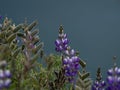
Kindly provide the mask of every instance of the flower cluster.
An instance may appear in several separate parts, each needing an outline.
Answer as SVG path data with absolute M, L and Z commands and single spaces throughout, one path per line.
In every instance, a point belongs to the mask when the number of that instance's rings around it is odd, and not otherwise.
M 105 85 L 105 81 L 96 81 L 93 83 L 92 90 L 106 90 L 104 88 L 106 84 Z
M 93 84 L 92 86 L 92 90 L 105 90 L 106 85 L 105 81 L 102 80 L 102 77 L 101 72 L 99 67 L 97 71 L 97 76 L 96 80 Z
M 107 73 L 108 75 L 107 79 L 108 85 L 107 90 L 119 90 L 120 88 L 120 68 L 119 68 L 115 66 L 114 68 L 109 69 Z
M 57 38 L 55 42 L 56 48 L 54 49 L 58 52 L 61 52 L 67 49 L 69 41 L 67 38 L 67 36 L 68 35 L 64 34 L 62 26 L 60 26 L 58 39 Z
M 67 48 L 69 49 L 65 50 L 65 56 L 62 61 L 63 61 L 63 65 L 65 70 L 65 74 L 68 78 L 70 82 L 73 82 L 74 80 L 75 75 L 76 76 L 80 66 L 79 64 L 80 58 L 79 57 L 74 54 L 76 54 L 74 50 L 74 49 Z
M 10 77 L 11 79 L 11 75 L 10 70 L 6 70 L 5 68 L 7 64 L 6 61 L 0 61 L 0 90 L 2 90 L 4 88 L 8 88 L 10 85 L 11 81 Z
M 76 54 L 75 50 L 70 48 L 70 46 L 68 46 L 69 40 L 68 41 L 67 36 L 65 33 L 64 35 L 63 28 L 61 25 L 59 29 L 59 34 L 58 39 L 56 39 L 55 43 L 56 47 L 57 48 L 55 48 L 57 52 L 61 52 L 63 54 L 62 63 L 63 66 L 65 70 L 65 76 L 67 76 L 69 81 L 72 82 L 74 81 L 74 77 L 76 76 L 80 66 L 79 67 L 79 62 L 80 60 L 78 56 L 76 56 Z

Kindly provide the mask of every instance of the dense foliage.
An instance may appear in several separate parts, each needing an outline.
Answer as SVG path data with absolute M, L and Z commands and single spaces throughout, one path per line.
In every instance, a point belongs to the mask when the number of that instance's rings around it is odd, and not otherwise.
M 60 26 L 59 30 L 58 37 L 55 41 L 55 48 L 56 52 L 60 52 L 55 54 L 51 53 L 48 55 L 45 54 L 44 47 L 43 49 L 44 44 L 40 39 L 39 34 L 39 30 L 34 27 L 37 25 L 37 21 L 35 21 L 30 24 L 28 24 L 26 20 L 24 23 L 22 23 L 17 25 L 13 24 L 12 20 L 11 20 L 6 17 L 4 20 L 1 20 L 0 29 L 0 90 L 92 90 L 120 90 L 120 70 L 115 64 L 113 68 L 108 70 L 108 77 L 106 81 L 106 83 L 103 79 L 102 81 L 100 68 L 99 67 L 97 71 L 97 75 L 96 79 L 92 85 L 92 81 L 90 77 L 90 73 L 86 71 L 86 64 L 79 56 L 79 52 L 71 48 L 69 44 L 70 40 L 68 39 L 67 34 L 65 34 L 62 26 Z

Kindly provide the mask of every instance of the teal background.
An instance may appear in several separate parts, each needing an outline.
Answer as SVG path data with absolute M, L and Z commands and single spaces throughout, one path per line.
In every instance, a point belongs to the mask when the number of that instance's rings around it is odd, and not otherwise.
M 58 30 L 60 25 L 62 24 L 64 28 L 65 34 L 66 32 L 70 41 L 70 46 L 76 50 L 80 50 L 80 57 L 86 61 L 87 65 L 87 71 L 91 72 L 91 77 L 94 78 L 96 73 L 97 67 L 101 65 L 103 77 L 104 79 L 106 76 L 106 71 L 107 69 L 112 67 L 113 66 L 113 62 L 112 58 L 115 54 L 117 57 L 117 63 L 119 67 L 120 65 L 120 1 L 118 0 L 0 0 L 0 14 L 4 17 L 12 18 L 13 22 L 17 23 L 16 24 L 24 22 L 25 18 L 27 18 L 28 22 L 29 23 L 30 23 L 34 20 L 38 20 L 39 23 L 37 27 L 40 31 L 39 35 L 41 39 L 45 44 L 44 48 L 46 53 L 48 54 L 52 52 L 55 53 L 54 46 L 54 42 L 58 35 Z

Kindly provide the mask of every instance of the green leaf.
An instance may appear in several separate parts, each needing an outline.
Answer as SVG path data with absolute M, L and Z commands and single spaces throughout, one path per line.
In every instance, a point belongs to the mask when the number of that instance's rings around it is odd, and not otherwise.
M 31 59 L 30 61 L 32 65 L 35 61 L 37 61 L 37 60 L 39 56 L 39 54 L 35 54 Z
M 18 49 L 14 51 L 13 56 L 14 58 L 17 57 L 17 56 L 21 50 L 21 48 L 18 48 Z
M 40 30 L 35 30 L 31 33 L 31 37 L 32 36 L 36 35 L 39 31 Z
M 79 62 L 82 67 L 82 68 L 86 67 L 86 63 L 82 60 L 79 61 Z
M 24 38 L 25 38 L 24 34 L 20 32 L 19 33 L 18 31 L 17 36 Z
M 34 21 L 34 22 L 29 25 L 29 26 L 25 28 L 25 32 L 28 31 L 32 30 L 33 27 L 37 25 L 37 21 Z
M 79 71 L 79 75 L 80 79 L 84 80 L 86 78 L 90 76 L 90 73 L 88 72 L 83 73 L 85 74 L 81 74 Z
M 11 35 L 7 38 L 7 40 L 10 44 L 12 40 L 13 41 L 16 37 L 16 34 L 13 34 Z
M 33 48 L 33 52 L 36 53 L 43 47 L 44 43 L 42 41 L 40 44 L 39 42 L 39 46 L 38 44 L 34 50 Z
M 33 42 L 34 42 L 34 45 L 38 43 L 40 41 L 39 37 L 36 36 Z
M 13 31 L 15 33 L 19 31 L 21 29 L 22 29 L 23 24 L 20 24 L 17 26 L 16 27 Z

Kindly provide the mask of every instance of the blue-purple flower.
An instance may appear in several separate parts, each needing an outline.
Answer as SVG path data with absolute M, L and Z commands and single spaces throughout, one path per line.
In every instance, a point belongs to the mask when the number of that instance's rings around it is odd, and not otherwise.
M 67 36 L 68 35 L 64 34 L 62 26 L 60 26 L 59 32 L 59 36 L 58 37 L 55 41 L 55 45 L 56 45 L 55 49 L 57 52 L 61 52 L 67 49 L 69 41 L 67 38 Z
M 7 64 L 6 61 L 1 61 L 0 64 L 0 90 L 4 88 L 8 88 L 9 87 L 11 83 L 11 79 L 9 78 L 11 78 L 11 74 L 10 70 L 6 69 L 5 68 Z
M 70 46 L 68 46 L 69 42 L 69 41 L 66 34 L 65 33 L 64 35 L 63 28 L 61 25 L 59 29 L 59 35 L 57 40 L 56 38 L 55 44 L 56 48 L 55 48 L 57 52 L 61 52 L 62 56 L 63 56 L 62 60 L 62 64 L 65 70 L 65 76 L 67 76 L 67 77 L 70 82 L 74 82 L 74 80 L 76 76 L 80 66 L 79 63 L 80 59 L 76 54 L 75 50 L 70 48 Z
M 120 68 L 119 68 L 115 66 L 115 67 L 108 70 L 107 75 L 108 73 L 107 81 L 108 85 L 107 90 L 120 90 Z
M 64 56 L 62 61 L 64 69 L 65 69 L 65 75 L 69 78 L 67 79 L 71 82 L 73 82 L 75 77 L 76 76 L 78 71 L 80 67 L 79 63 L 80 59 L 79 57 L 75 55 L 75 51 L 72 49 L 68 48 L 68 49 L 64 51 Z
M 106 86 L 106 84 L 104 80 L 102 80 L 102 78 L 100 66 L 97 71 L 97 75 L 96 79 L 93 84 L 92 86 L 92 90 L 105 90 Z
M 106 85 L 105 81 L 96 81 L 93 83 L 92 90 L 105 90 L 105 88 L 104 88 Z

